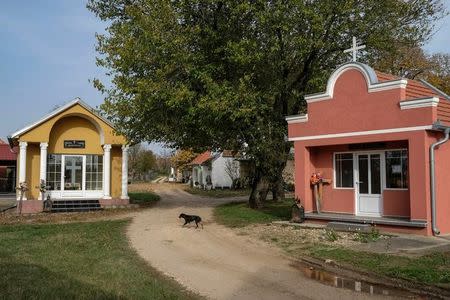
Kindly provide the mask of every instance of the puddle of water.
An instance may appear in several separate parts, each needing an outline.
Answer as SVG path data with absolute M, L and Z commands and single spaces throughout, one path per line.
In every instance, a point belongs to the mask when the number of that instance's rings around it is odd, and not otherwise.
M 298 263 L 297 264 L 293 264 L 293 266 L 301 271 L 304 276 L 330 286 L 351 290 L 357 292 L 370 294 L 414 299 L 433 299 L 427 296 L 415 294 L 406 290 L 399 288 L 394 288 L 377 284 L 357 280 L 336 275 L 336 274 L 310 266 Z

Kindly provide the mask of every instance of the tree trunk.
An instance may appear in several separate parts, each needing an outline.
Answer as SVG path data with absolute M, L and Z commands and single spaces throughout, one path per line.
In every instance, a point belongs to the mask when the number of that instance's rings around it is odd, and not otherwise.
M 290 148 L 288 144 L 287 143 L 283 149 L 284 151 L 277 162 L 275 170 L 275 175 L 270 183 L 271 185 L 271 189 L 273 197 L 273 201 L 280 201 L 284 199 L 285 197 L 284 181 L 283 174 L 284 170 L 286 166 Z
M 282 175 L 272 183 L 272 191 L 273 201 L 275 201 L 275 202 L 283 200 L 285 198 L 284 181 Z
M 249 199 L 249 204 L 250 208 L 256 209 L 261 208 L 267 197 L 269 190 L 268 180 L 266 178 L 261 176 L 259 171 L 259 174 L 255 176 L 251 185 L 252 189 Z

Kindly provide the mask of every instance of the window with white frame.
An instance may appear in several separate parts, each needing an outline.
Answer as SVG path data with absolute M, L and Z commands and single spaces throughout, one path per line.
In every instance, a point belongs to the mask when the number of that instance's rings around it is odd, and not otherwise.
M 103 156 L 97 155 L 86 155 L 86 190 L 102 190 L 103 186 Z
M 61 173 L 62 155 L 54 154 L 48 154 L 47 159 L 47 165 L 46 184 L 48 188 L 48 190 L 53 191 L 57 191 L 61 190 Z
M 336 188 L 353 188 L 354 184 L 353 157 L 353 153 L 344 153 L 340 154 L 335 154 L 335 184 Z
M 386 188 L 397 189 L 408 189 L 408 150 L 395 150 L 393 151 L 386 151 Z

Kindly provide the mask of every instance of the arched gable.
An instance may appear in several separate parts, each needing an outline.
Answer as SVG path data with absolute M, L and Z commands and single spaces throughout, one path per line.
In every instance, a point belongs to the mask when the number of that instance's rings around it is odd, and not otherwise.
M 332 99 L 334 95 L 335 87 L 337 80 L 346 72 L 350 70 L 356 70 L 362 74 L 367 84 L 367 91 L 372 92 L 385 90 L 399 88 L 405 88 L 407 83 L 406 79 L 395 80 L 379 82 L 376 72 L 369 66 L 361 63 L 356 62 L 352 62 L 340 66 L 332 73 L 327 82 L 326 91 L 321 93 L 314 94 L 305 96 L 306 103 L 310 103 Z

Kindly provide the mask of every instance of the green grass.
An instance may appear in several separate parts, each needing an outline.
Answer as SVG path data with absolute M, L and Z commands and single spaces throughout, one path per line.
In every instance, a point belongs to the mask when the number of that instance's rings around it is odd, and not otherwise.
M 412 257 L 384 254 L 378 254 L 360 251 L 355 251 L 346 248 L 326 245 L 321 243 L 313 244 L 306 240 L 299 242 L 294 242 L 287 237 L 281 236 L 269 236 L 266 240 L 275 244 L 285 250 L 292 256 L 296 258 L 301 258 L 307 256 L 313 257 L 324 260 L 331 259 L 339 263 L 348 265 L 357 270 L 367 271 L 394 278 L 399 278 L 432 285 L 438 285 L 446 288 L 450 288 L 450 252 L 442 253 L 436 253 L 420 257 Z M 215 208 L 214 213 L 216 221 L 228 227 L 241 227 L 253 224 L 262 224 L 271 222 L 275 220 L 289 220 L 293 199 L 287 199 L 281 202 L 267 202 L 265 207 L 259 210 L 255 210 L 248 208 L 247 203 L 237 202 L 221 205 Z M 373 241 L 379 238 L 379 233 L 375 231 L 368 234 L 365 242 Z M 330 231 L 324 235 L 329 240 L 336 240 L 338 237 L 337 233 Z
M 316 245 L 309 248 L 309 254 L 314 257 L 324 259 L 331 259 L 341 263 L 345 263 L 359 269 L 370 271 L 383 275 L 395 278 L 400 278 L 428 284 L 436 284 L 450 287 L 450 252 L 436 253 L 419 257 L 411 257 L 355 251 L 338 247 L 333 247 Z
M 130 203 L 133 204 L 147 205 L 152 204 L 160 200 L 160 196 L 154 193 L 150 192 L 130 192 L 129 195 L 130 199 Z
M 268 201 L 262 209 L 257 210 L 249 208 L 246 202 L 235 202 L 222 205 L 219 206 L 214 209 L 214 215 L 217 222 L 230 227 L 243 227 L 251 224 L 268 223 L 277 220 L 289 220 L 291 215 L 291 207 L 293 203 L 293 199 L 286 199 L 279 202 L 274 202 Z
M 0 227 L 0 278 L 0 298 L 5 299 L 190 299 L 197 297 L 185 291 L 175 282 L 163 276 L 144 262 L 128 245 L 125 230 L 128 221 L 120 220 L 89 223 L 81 223 L 42 225 L 13 225 Z
M 184 190 L 191 194 L 210 197 L 215 198 L 223 198 L 232 197 L 245 196 L 249 196 L 251 191 L 248 189 L 240 189 L 238 190 L 224 189 L 204 190 L 200 188 L 196 188 L 188 187 Z

